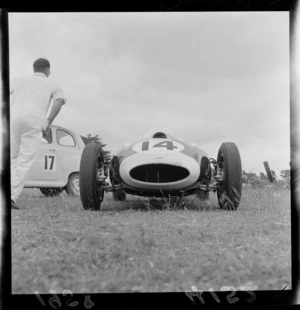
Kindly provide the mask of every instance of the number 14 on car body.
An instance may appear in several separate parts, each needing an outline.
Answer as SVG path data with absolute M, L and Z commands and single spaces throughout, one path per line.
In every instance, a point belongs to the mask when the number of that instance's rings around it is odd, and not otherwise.
M 144 152 L 146 151 L 152 153 L 159 153 L 174 152 L 179 152 L 183 150 L 184 149 L 183 145 L 176 141 L 169 140 L 157 141 L 157 139 L 152 139 L 143 141 L 137 143 L 132 147 L 134 151 L 139 152 Z

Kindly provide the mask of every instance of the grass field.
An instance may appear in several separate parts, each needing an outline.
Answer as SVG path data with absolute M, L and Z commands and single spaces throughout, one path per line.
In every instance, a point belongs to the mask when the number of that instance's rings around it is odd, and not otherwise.
M 38 189 L 24 189 L 18 203 L 22 210 L 12 210 L 12 294 L 50 293 L 51 289 L 59 293 L 66 289 L 76 293 L 86 291 L 91 293 L 112 292 L 163 292 L 190 291 L 192 286 L 204 291 L 211 288 L 218 292 L 223 286 L 232 286 L 237 290 L 243 286 L 255 286 L 259 290 L 278 290 L 291 283 L 291 258 L 290 191 L 286 189 L 260 189 L 244 188 L 241 204 L 237 211 L 225 211 L 219 209 L 215 194 L 211 193 L 208 203 L 196 201 L 193 196 L 185 198 L 185 207 L 180 208 L 163 201 L 153 204 L 149 200 L 131 196 L 124 202 L 114 202 L 110 194 L 106 194 L 102 211 L 84 211 L 79 199 L 69 197 L 64 193 L 57 197 L 51 198 L 44 197 Z

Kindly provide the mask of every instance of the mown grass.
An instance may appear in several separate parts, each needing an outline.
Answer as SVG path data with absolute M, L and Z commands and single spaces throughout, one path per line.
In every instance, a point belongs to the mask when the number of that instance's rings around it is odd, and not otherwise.
M 105 196 L 102 211 L 84 211 L 79 199 L 69 197 L 64 193 L 57 197 L 45 198 L 38 190 L 25 189 L 18 203 L 22 210 L 12 210 L 12 293 L 32 294 L 37 290 L 40 294 L 49 293 L 51 289 L 60 294 L 66 288 L 77 294 L 84 291 L 93 293 L 110 292 L 153 292 L 190 291 L 192 286 L 196 286 L 199 290 L 207 290 L 211 288 L 218 292 L 223 286 L 232 286 L 237 289 L 243 286 L 256 286 L 258 290 L 282 289 L 286 284 L 291 284 L 291 246 L 290 193 L 288 189 L 279 190 L 271 189 L 244 189 L 241 204 L 237 211 L 227 211 L 219 209 L 214 193 L 208 202 L 198 202 L 194 196 L 186 197 L 184 206 L 179 207 L 164 199 L 159 203 L 131 196 L 124 202 L 115 202 L 109 194 Z

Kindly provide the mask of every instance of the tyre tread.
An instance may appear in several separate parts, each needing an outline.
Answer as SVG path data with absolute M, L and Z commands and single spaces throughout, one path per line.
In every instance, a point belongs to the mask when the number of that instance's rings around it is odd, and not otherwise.
M 95 143 L 88 143 L 85 147 L 82 153 L 80 165 L 80 196 L 84 209 L 100 210 L 100 206 L 103 199 L 98 195 L 97 196 L 96 185 L 97 163 L 97 159 L 99 154 L 101 155 L 103 160 L 103 155 L 100 144 Z
M 218 153 L 218 162 L 222 153 L 224 157 L 224 163 L 226 172 L 225 173 L 225 185 L 224 183 L 225 192 L 221 193 L 218 191 L 219 206 L 223 209 L 236 210 L 239 205 L 241 197 L 242 183 L 242 173 L 241 160 L 238 148 L 233 142 L 224 142 L 221 146 Z

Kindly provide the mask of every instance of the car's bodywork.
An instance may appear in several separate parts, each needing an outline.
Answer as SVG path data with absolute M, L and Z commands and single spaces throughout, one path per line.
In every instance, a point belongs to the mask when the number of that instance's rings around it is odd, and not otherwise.
M 35 160 L 29 172 L 25 187 L 36 188 L 40 188 L 45 195 L 53 195 L 58 194 L 66 188 L 67 192 L 75 196 L 79 196 L 79 171 L 81 155 L 85 145 L 79 134 L 74 131 L 58 126 L 52 125 L 49 130 L 46 136 L 43 137 Z
M 89 209 L 99 209 L 103 198 L 104 191 L 113 191 L 115 200 L 124 200 L 126 193 L 134 195 L 153 197 L 168 197 L 189 195 L 198 192 L 207 193 L 211 191 L 218 191 L 218 197 L 221 206 L 232 204 L 232 209 L 236 209 L 239 204 L 241 193 L 241 178 L 242 174 L 240 157 L 236 144 L 229 142 L 223 143 L 219 151 L 217 160 L 208 157 L 207 153 L 195 145 L 186 143 L 162 132 L 158 132 L 149 137 L 125 146 L 108 162 L 104 161 L 101 148 L 94 144 L 87 145 L 83 152 L 81 160 L 80 175 L 81 184 L 80 188 L 81 198 L 84 208 Z M 105 179 L 108 175 L 112 185 L 106 184 Z
M 115 185 L 119 184 L 123 189 L 132 194 L 147 196 L 175 196 L 184 193 L 190 193 L 198 188 L 200 184 L 209 184 L 211 174 L 208 155 L 197 147 L 178 140 L 169 135 L 165 134 L 166 139 L 157 134 L 156 136 L 141 140 L 122 149 L 112 160 L 112 164 L 110 167 L 110 175 L 111 183 Z

